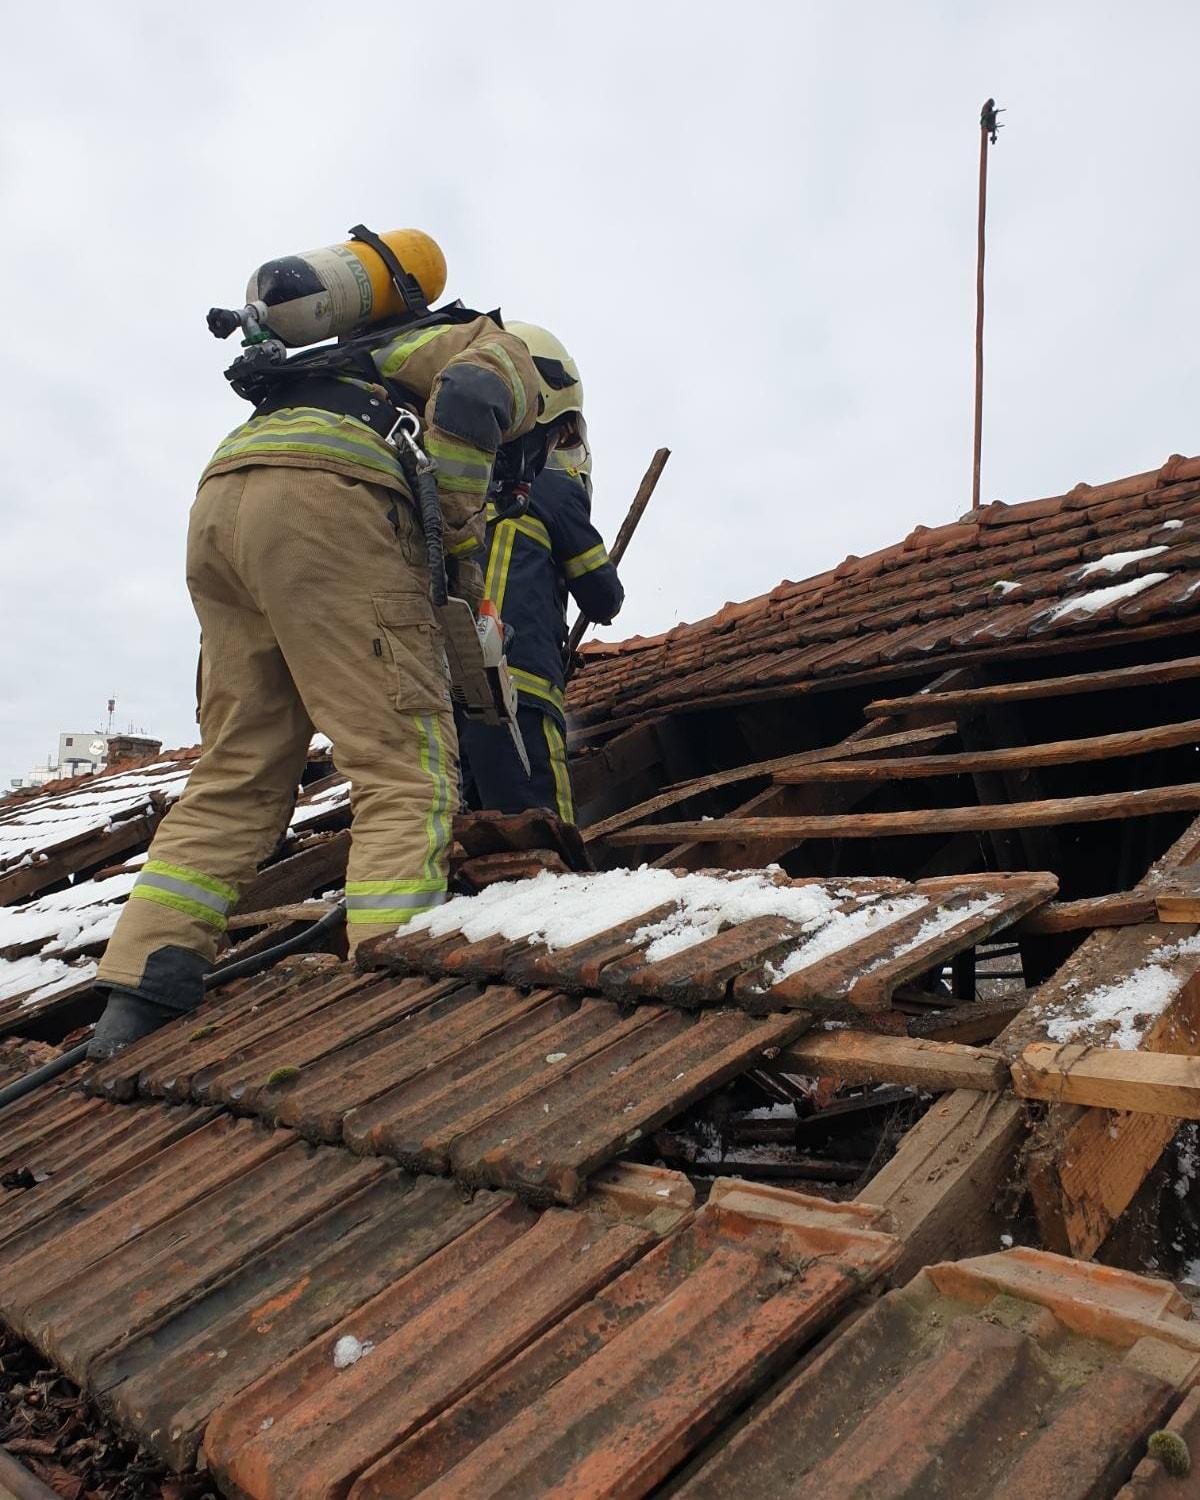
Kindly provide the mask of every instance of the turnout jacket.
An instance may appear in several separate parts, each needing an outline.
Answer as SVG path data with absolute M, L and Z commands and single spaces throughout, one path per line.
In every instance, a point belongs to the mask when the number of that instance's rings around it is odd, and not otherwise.
M 521 701 L 565 723 L 564 705 L 566 617 L 568 591 L 588 618 L 607 624 L 618 612 L 624 600 L 624 591 L 598 530 L 592 525 L 590 496 L 582 473 L 556 450 L 532 487 L 528 512 L 514 519 L 499 519 L 493 506 L 488 507 L 488 557 L 484 592 L 514 631 L 507 662 Z
M 486 316 L 467 321 L 383 333 L 370 355 L 381 378 L 397 382 L 424 408 L 422 444 L 436 464 L 448 555 L 463 557 L 479 552 L 484 544 L 486 492 L 497 447 L 531 429 L 539 412 L 538 378 L 525 345 Z M 325 469 L 409 494 L 394 450 L 370 428 L 353 418 L 313 407 L 293 406 L 248 420 L 229 434 L 217 448 L 202 477 L 259 464 Z M 368 399 L 374 387 L 353 379 Z

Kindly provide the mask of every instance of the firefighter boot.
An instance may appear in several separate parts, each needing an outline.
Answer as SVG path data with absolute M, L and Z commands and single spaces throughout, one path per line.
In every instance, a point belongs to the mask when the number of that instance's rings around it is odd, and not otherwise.
M 197 1008 L 204 997 L 203 975 L 209 965 L 201 955 L 173 947 L 158 950 L 147 960 L 144 987 L 135 988 L 117 984 L 107 986 L 108 1000 L 88 1047 L 88 1059 L 99 1061 L 114 1057 L 136 1041 Z

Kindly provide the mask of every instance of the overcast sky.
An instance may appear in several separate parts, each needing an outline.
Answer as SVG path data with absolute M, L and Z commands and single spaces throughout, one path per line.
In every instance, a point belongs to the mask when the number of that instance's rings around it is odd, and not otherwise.
M 0 313 L 4 353 L 0 410 L 0 784 L 46 757 L 60 730 L 92 729 L 115 691 L 118 715 L 176 744 L 192 742 L 196 628 L 182 579 L 186 517 L 198 475 L 215 444 L 247 411 L 221 378 L 231 350 L 205 332 L 206 308 L 241 303 L 248 274 L 265 259 L 338 241 L 351 224 L 424 227 L 446 249 L 450 295 L 554 328 L 576 354 L 585 378 L 599 523 L 611 540 L 655 446 L 674 454 L 624 568 L 629 603 L 609 636 L 651 633 L 900 539 L 915 525 L 952 521 L 969 506 L 978 110 L 990 93 L 1009 111 L 990 165 L 985 499 L 1022 500 L 1156 466 L 1173 451 L 1199 452 L 1195 82 L 1200 16 L 1195 4 L 683 2 L 327 4 L 40 3 L 7 7 L 0 121 Z

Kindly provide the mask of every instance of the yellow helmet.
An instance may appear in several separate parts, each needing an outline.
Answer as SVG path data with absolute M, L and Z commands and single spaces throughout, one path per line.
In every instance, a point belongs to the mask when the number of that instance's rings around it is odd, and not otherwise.
M 538 421 L 540 425 L 549 425 L 571 412 L 582 414 L 583 388 L 577 365 L 561 342 L 549 331 L 537 325 L 505 320 L 505 329 L 523 341 L 528 349 L 538 373 L 543 406 Z

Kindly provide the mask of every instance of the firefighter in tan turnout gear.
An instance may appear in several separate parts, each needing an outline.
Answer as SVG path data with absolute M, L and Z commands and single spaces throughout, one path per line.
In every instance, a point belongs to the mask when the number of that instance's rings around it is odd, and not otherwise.
M 490 317 L 454 305 L 427 311 L 444 286 L 445 266 L 438 246 L 413 230 L 378 238 L 358 225 L 350 244 L 270 263 L 255 273 L 242 314 L 210 313 L 210 328 L 223 338 L 240 318 L 248 353 L 227 372 L 237 391 L 256 401 L 255 415 L 221 442 L 203 474 L 188 526 L 187 583 L 202 631 L 201 753 L 183 795 L 163 821 L 99 968 L 109 1000 L 92 1042 L 92 1056 L 107 1056 L 198 1004 L 230 912 L 287 826 L 314 727 L 330 737 L 337 765 L 350 779 L 353 820 L 346 898 L 349 946 L 387 932 L 444 899 L 459 766 L 443 645 L 433 609 L 424 532 L 388 429 L 405 409 L 422 418 L 422 446 L 433 462 L 454 592 L 477 606 L 482 596 L 486 497 L 498 448 L 532 429 L 539 410 L 538 379 L 525 345 Z M 357 330 L 357 337 L 288 359 L 285 348 Z

